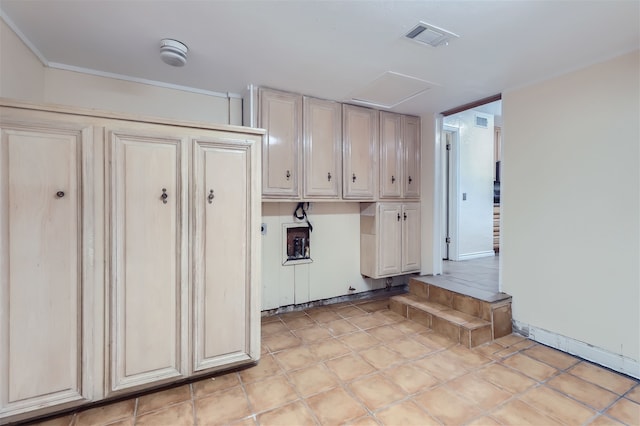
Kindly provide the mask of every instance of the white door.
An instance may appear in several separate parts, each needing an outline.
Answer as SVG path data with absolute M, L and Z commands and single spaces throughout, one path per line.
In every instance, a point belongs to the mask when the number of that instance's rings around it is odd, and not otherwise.
M 0 417 L 87 398 L 87 387 L 83 385 L 83 373 L 91 367 L 83 365 L 83 357 L 89 345 L 83 345 L 83 309 L 92 310 L 90 306 L 83 307 L 83 273 L 87 267 L 82 260 L 85 219 L 82 213 L 82 202 L 85 197 L 89 200 L 91 195 L 83 186 L 89 179 L 84 176 L 83 159 L 91 143 L 92 129 L 71 128 L 72 124 L 56 128 L 48 123 L 33 129 L 3 124 L 0 143 L 0 371 L 2 385 L 0 389 Z
M 251 190 L 250 171 L 250 145 L 245 143 L 234 143 L 194 141 L 194 190 L 192 195 L 194 211 L 193 238 L 193 299 L 194 320 L 192 341 L 194 342 L 193 351 L 194 372 L 226 364 L 249 359 L 250 325 L 249 319 L 250 267 L 249 250 L 251 246 L 249 196 Z
M 185 228 L 184 193 L 186 181 L 182 178 L 183 145 L 187 142 L 176 136 L 149 135 L 140 130 L 134 131 L 110 132 L 112 172 L 111 189 L 112 250 L 111 255 L 111 386 L 110 391 L 130 388 L 180 376 L 184 373 L 181 363 L 181 323 L 182 285 L 186 283 L 183 260 L 186 251 L 183 245 Z

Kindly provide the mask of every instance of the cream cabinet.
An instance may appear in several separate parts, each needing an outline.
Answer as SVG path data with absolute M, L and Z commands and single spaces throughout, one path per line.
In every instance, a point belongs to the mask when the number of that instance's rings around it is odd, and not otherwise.
M 125 123 L 121 129 L 107 129 L 111 168 L 111 274 L 110 392 L 142 386 L 184 376 L 182 315 L 186 310 L 182 294 L 186 291 L 187 278 L 186 251 L 187 212 L 186 185 L 187 139 L 180 134 L 180 129 L 151 127 L 143 124 Z
M 343 198 L 357 200 L 372 200 L 376 197 L 377 185 L 378 149 L 379 127 L 378 111 L 367 108 L 344 104 L 343 109 Z
M 361 274 L 373 278 L 381 278 L 410 273 L 419 272 L 421 255 L 420 246 L 420 203 L 384 203 L 365 203 L 361 204 L 360 226 L 361 230 L 360 250 L 361 254 L 360 264 L 361 268 Z
M 260 152 L 264 131 L 126 116 L 71 108 L 32 105 L 0 100 L 0 423 L 19 421 L 46 414 L 257 361 L 260 355 L 260 211 L 261 183 Z
M 22 111 L 2 108 L 0 112 L 0 424 L 6 417 L 21 418 L 34 409 L 75 406 L 93 398 L 93 388 L 89 378 L 93 373 L 91 366 L 95 358 L 93 324 L 93 298 L 98 290 L 93 285 L 95 242 L 95 219 L 90 208 L 95 199 L 93 186 L 102 169 L 91 164 L 95 149 L 94 128 L 90 125 L 53 114 L 35 114 L 35 118 L 27 117 Z
M 420 199 L 420 121 L 418 117 L 408 116 L 382 111 L 380 115 L 380 188 L 379 195 L 381 199 L 413 198 Z
M 340 103 L 308 97 L 304 97 L 303 102 L 303 150 L 304 156 L 303 179 L 303 198 L 308 199 L 316 198 L 339 199 L 341 195 L 342 173 L 341 163 L 342 149 L 342 112 Z
M 260 88 L 258 94 L 259 100 L 258 125 L 267 131 L 263 142 L 262 153 L 263 168 L 262 181 L 262 198 L 300 198 L 300 182 L 301 166 L 300 159 L 302 136 L 302 95 Z

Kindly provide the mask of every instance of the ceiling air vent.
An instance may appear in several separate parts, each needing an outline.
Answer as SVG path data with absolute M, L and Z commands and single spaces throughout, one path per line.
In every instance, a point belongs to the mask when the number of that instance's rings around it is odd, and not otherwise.
M 423 22 L 419 22 L 416 26 L 411 29 L 405 36 L 407 38 L 417 42 L 435 47 L 442 45 L 448 45 L 449 40 L 453 38 L 457 38 L 460 36 L 445 30 Z

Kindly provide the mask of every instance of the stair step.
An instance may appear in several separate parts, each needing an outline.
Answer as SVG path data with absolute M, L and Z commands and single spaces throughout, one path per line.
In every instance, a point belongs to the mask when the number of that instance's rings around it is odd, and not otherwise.
M 421 279 L 411 278 L 409 285 L 409 294 L 393 296 L 390 300 L 390 309 L 395 312 L 409 319 L 432 329 L 436 332 L 445 336 L 470 348 L 482 344 L 511 333 L 511 296 L 502 293 L 479 298 L 460 293 L 425 282 Z

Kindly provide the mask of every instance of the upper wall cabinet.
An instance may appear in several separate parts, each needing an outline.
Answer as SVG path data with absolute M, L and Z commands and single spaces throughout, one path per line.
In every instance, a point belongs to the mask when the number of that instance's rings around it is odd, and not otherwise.
M 420 121 L 418 117 L 408 116 L 386 112 L 380 112 L 380 132 L 381 136 L 380 157 L 380 199 L 405 198 L 420 198 Z
M 404 168 L 403 173 L 403 178 L 402 193 L 404 198 L 420 199 L 420 186 L 421 178 L 420 174 L 421 166 L 421 143 L 420 118 L 412 116 L 402 116 L 402 147 L 403 159 L 402 163 Z
M 372 109 L 350 105 L 343 105 L 343 198 L 357 200 L 373 200 L 376 195 L 377 183 L 378 131 L 378 111 Z
M 308 97 L 304 97 L 303 103 L 304 131 L 303 198 L 314 198 L 339 199 L 341 194 L 342 173 L 341 166 L 342 131 L 342 112 L 340 103 Z
M 263 144 L 262 155 L 263 162 L 262 187 L 262 198 L 300 198 L 300 155 L 302 136 L 302 96 L 295 94 L 260 88 L 259 93 L 259 116 L 258 125 L 267 131 Z

